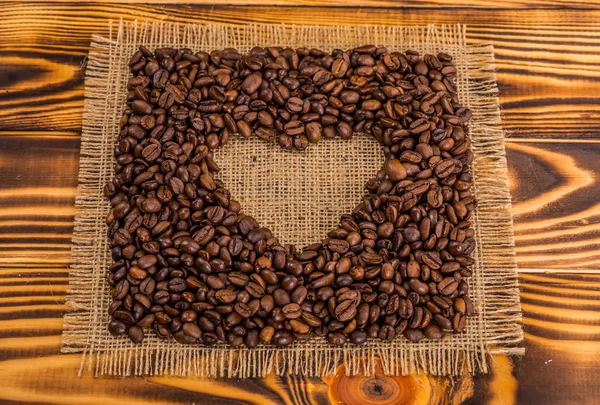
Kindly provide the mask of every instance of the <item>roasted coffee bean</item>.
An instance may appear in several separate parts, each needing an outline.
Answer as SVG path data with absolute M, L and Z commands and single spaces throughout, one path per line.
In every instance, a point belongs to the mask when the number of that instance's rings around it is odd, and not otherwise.
M 249 280 L 250 280 L 248 276 L 241 272 L 239 272 L 235 271 L 237 272 L 232 272 L 228 274 L 228 281 L 232 284 L 237 287 L 243 287 L 248 284 Z
M 273 291 L 273 295 L 272 297 L 274 300 L 275 304 L 282 307 L 290 303 L 291 303 L 291 298 L 288 292 L 281 288 L 278 288 Z
M 309 142 L 314 144 L 318 143 L 321 139 L 322 135 L 321 125 L 319 123 L 315 122 L 309 122 L 305 127 L 306 136 Z
M 113 299 L 116 300 L 121 300 L 125 298 L 129 292 L 129 283 L 126 279 L 122 279 L 116 286 L 113 292 Z
M 441 268 L 443 263 L 438 253 L 436 252 L 427 252 L 421 256 L 421 259 L 425 265 L 427 265 L 430 269 L 435 270 L 437 270 Z M 425 220 L 429 221 L 428 220 L 427 218 L 422 221 L 422 224 Z M 423 234 L 421 231 L 421 235 L 423 236 Z
M 430 324 L 422 330 L 425 336 L 429 339 L 441 339 L 444 335 L 444 333 L 440 327 L 434 324 Z
M 291 319 L 293 320 L 290 320 L 290 326 L 294 332 L 300 334 L 304 334 L 310 332 L 311 329 L 310 326 L 301 321 L 295 319 Z
M 445 277 L 437 286 L 438 291 L 443 295 L 446 296 L 450 295 L 455 292 L 458 286 L 458 284 L 453 277 Z
M 453 316 L 452 321 L 452 328 L 457 332 L 461 332 L 465 329 L 466 325 L 466 322 L 467 318 L 463 315 L 459 313 L 457 313 Z
M 296 276 L 291 275 L 284 277 L 281 281 L 281 285 L 284 290 L 288 292 L 290 292 L 295 289 L 298 284 L 298 280 Z
M 333 74 L 336 78 L 340 78 L 344 77 L 348 69 L 348 65 L 346 61 L 342 59 L 336 59 L 333 63 L 331 67 L 331 70 Z M 355 102 L 359 100 L 357 98 L 357 100 Z
M 391 181 L 396 182 L 403 180 L 407 177 L 407 172 L 404 166 L 399 160 L 395 159 L 388 159 L 385 164 L 385 171 Z
M 361 345 L 366 342 L 367 338 L 367 334 L 365 331 L 361 330 L 355 330 L 351 332 L 349 336 L 350 342 L 356 345 Z
M 268 344 L 272 341 L 275 331 L 275 329 L 271 326 L 265 326 L 261 331 L 259 335 L 259 337 L 260 341 L 264 344 Z
M 202 330 L 199 327 L 199 326 L 194 323 L 184 323 L 182 327 L 182 330 L 185 335 L 192 338 L 197 339 L 201 338 L 202 334 Z
M 404 331 L 404 335 L 409 341 L 413 342 L 417 342 L 422 339 L 423 339 L 424 335 L 419 329 L 415 329 L 409 328 Z
M 106 218 L 113 265 L 107 270 L 114 301 L 109 306 L 109 332 L 141 343 L 149 326 L 164 340 L 171 336 L 183 344 L 227 342 L 231 345 L 254 347 L 260 342 L 284 347 L 296 340 L 320 335 L 336 345 L 365 343 L 367 337 L 389 340 L 402 333 L 409 341 L 441 338 L 446 331 L 462 332 L 474 310 L 465 278 L 470 276 L 475 240 L 470 218 L 477 204 L 470 189 L 473 181 L 469 166 L 473 160 L 467 124 L 473 113 L 458 102 L 454 80 L 457 73 L 448 54 L 429 55 L 390 53 L 384 48 L 367 45 L 347 51 L 334 50 L 331 54 L 314 49 L 253 48 L 247 56 L 230 49 L 208 53 L 162 48 L 154 53 L 142 46 L 128 62 L 133 76 L 128 83 L 127 110 L 122 118 L 115 153 L 115 176 L 103 190 L 112 207 Z M 213 151 L 235 134 L 275 141 L 283 147 L 300 150 L 336 136 L 349 140 L 355 132 L 371 133 L 384 146 L 385 166 L 367 184 L 367 195 L 352 213 L 344 215 L 325 240 L 300 250 L 282 246 L 271 232 L 246 215 L 218 177 Z
M 245 290 L 251 296 L 255 298 L 261 298 L 265 293 L 265 289 L 259 284 L 255 282 L 250 282 L 245 286 Z
M 391 326 L 387 325 L 380 327 L 379 333 L 378 335 L 379 339 L 386 341 L 392 340 L 395 336 L 396 334 L 395 329 Z
M 342 322 L 346 322 L 352 319 L 356 316 L 357 310 L 357 306 L 355 301 L 349 300 L 343 300 L 335 307 L 334 314 L 337 319 Z
M 223 280 L 218 277 L 214 276 L 208 276 L 207 279 L 207 283 L 211 289 L 219 290 L 225 287 L 225 284 Z
M 343 332 L 339 331 L 334 331 L 336 332 L 331 332 L 327 335 L 327 339 L 329 343 L 333 345 L 340 346 L 344 345 L 346 341 L 346 336 Z
M 284 306 L 283 305 L 282 312 L 283 314 L 286 319 L 294 319 L 298 318 L 302 315 L 302 311 L 300 306 L 295 303 L 291 303 Z
M 353 134 L 353 130 L 350 124 L 347 123 L 342 121 L 337 124 L 337 133 L 340 138 L 344 140 L 350 139 L 351 138 Z M 322 118 L 322 123 L 325 125 L 329 125 L 329 123 L 324 123 Z M 335 122 L 331 122 L 330 124 L 335 124 Z
M 298 286 L 290 295 L 293 302 L 300 305 L 304 302 L 308 294 L 308 290 L 306 287 L 302 286 Z
M 128 336 L 133 343 L 140 343 L 143 341 L 144 337 L 144 332 L 142 328 L 138 326 L 131 326 L 127 332 Z
M 232 303 L 236 300 L 237 296 L 237 294 L 232 290 L 227 289 L 223 289 L 218 291 L 215 293 L 215 298 L 221 303 L 228 304 Z
M 234 305 L 234 309 L 237 314 L 243 318 L 248 318 L 252 316 L 253 312 L 252 308 L 248 305 L 242 302 L 239 302 Z
M 117 336 L 123 335 L 127 333 L 128 329 L 125 323 L 117 319 L 114 319 L 109 322 L 108 326 L 108 330 L 112 335 Z
M 257 91 L 261 85 L 263 80 L 261 72 L 255 72 L 246 77 L 242 83 L 241 87 L 243 91 L 247 94 L 251 94 Z

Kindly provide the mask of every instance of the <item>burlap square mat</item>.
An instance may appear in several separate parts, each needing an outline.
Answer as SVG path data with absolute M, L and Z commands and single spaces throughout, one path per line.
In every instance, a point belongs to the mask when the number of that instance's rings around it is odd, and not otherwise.
M 466 369 L 472 372 L 486 372 L 489 353 L 522 354 L 518 345 L 523 336 L 519 321 L 521 317 L 505 153 L 494 69 L 492 45 L 467 45 L 465 26 L 382 27 L 378 26 L 194 25 L 134 23 L 111 24 L 109 37 L 94 36 L 88 61 L 80 165 L 68 300 L 72 310 L 65 316 L 62 352 L 82 353 L 81 372 L 89 370 L 98 375 L 158 375 L 229 377 L 261 377 L 268 374 L 299 373 L 314 376 L 331 375 L 342 361 L 348 374 L 373 374 L 375 357 L 380 360 L 384 373 L 393 375 L 422 372 L 438 375 L 458 375 Z M 326 50 L 352 48 L 364 44 L 384 45 L 392 50 L 414 49 L 422 53 L 446 52 L 452 55 L 458 71 L 457 84 L 460 101 L 474 112 L 470 127 L 474 157 L 473 167 L 475 192 L 479 204 L 473 219 L 477 243 L 473 276 L 468 280 L 477 315 L 469 318 L 466 333 L 448 335 L 442 340 L 411 343 L 401 336 L 391 342 L 371 341 L 362 346 L 332 347 L 323 338 L 297 343 L 288 348 L 261 347 L 233 349 L 226 345 L 206 346 L 186 346 L 173 341 L 164 341 L 151 334 L 140 346 L 110 335 L 106 329 L 110 296 L 105 274 L 110 261 L 105 221 L 109 206 L 102 192 L 103 186 L 113 175 L 113 149 L 127 92 L 128 60 L 140 44 L 152 49 L 167 46 L 209 51 L 232 46 L 244 54 L 254 46 L 308 46 Z M 303 152 L 290 152 L 259 140 L 234 139 L 217 153 L 217 161 L 222 168 L 221 177 L 247 213 L 272 230 L 282 243 L 291 243 L 301 247 L 321 240 L 343 214 L 352 210 L 364 193 L 364 182 L 382 166 L 383 155 L 379 146 L 370 136 L 358 135 L 352 141 L 328 140 Z

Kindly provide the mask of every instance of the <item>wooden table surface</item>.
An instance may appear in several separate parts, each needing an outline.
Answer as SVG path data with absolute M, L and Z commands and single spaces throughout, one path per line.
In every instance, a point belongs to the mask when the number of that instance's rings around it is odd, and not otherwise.
M 525 404 L 600 404 L 600 226 L 600 5 L 597 1 L 539 0 L 435 0 L 398 2 L 391 0 L 297 0 L 224 1 L 216 5 L 197 0 L 187 6 L 150 1 L 151 5 L 55 1 L 51 3 L 0 2 L 0 403 L 105 404 L 120 401 L 127 404 L 165 403 L 276 404 L 338 403 L 340 391 L 364 390 L 374 404 L 384 403 L 393 385 L 405 390 L 414 379 L 358 379 L 342 383 L 334 378 L 322 380 L 296 376 L 246 380 L 188 380 L 173 378 L 75 378 L 80 356 L 59 354 L 67 285 L 82 121 L 85 60 L 92 33 L 107 34 L 107 19 L 223 23 L 272 22 L 315 24 L 390 24 L 466 23 L 471 42 L 494 43 L 507 143 L 524 318 L 526 355 L 522 359 L 493 358 L 491 375 L 472 377 L 467 374 L 455 379 L 425 378 L 423 387 L 399 393 L 410 403 Z

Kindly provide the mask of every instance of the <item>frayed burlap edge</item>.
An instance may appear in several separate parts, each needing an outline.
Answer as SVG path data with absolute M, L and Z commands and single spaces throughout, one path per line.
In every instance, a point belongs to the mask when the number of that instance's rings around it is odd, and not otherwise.
M 299 373 L 311 376 L 332 375 L 342 361 L 347 374 L 372 374 L 375 370 L 375 358 L 379 360 L 385 374 L 394 375 L 422 372 L 438 375 L 455 375 L 488 371 L 488 355 L 494 353 L 511 355 L 524 353 L 517 345 L 523 338 L 516 266 L 505 153 L 494 69 L 493 49 L 491 45 L 466 46 L 465 26 L 382 27 L 378 26 L 340 27 L 269 25 L 228 26 L 224 25 L 182 25 L 170 23 L 120 23 L 115 31 L 111 22 L 110 37 L 93 36 L 87 68 L 80 165 L 68 300 L 71 310 L 65 315 L 62 352 L 82 354 L 80 374 L 87 370 L 97 375 L 160 375 L 222 377 L 262 377 L 270 374 Z M 153 48 L 160 46 L 186 46 L 200 51 L 231 46 L 245 53 L 253 46 L 279 45 L 345 49 L 368 43 L 387 46 L 395 50 L 415 49 L 425 53 L 444 51 L 453 55 L 458 69 L 458 88 L 461 101 L 474 112 L 470 127 L 474 156 L 474 182 L 479 205 L 473 218 L 477 241 L 475 270 L 469 282 L 477 314 L 469 319 L 466 333 L 448 335 L 442 340 L 411 343 L 400 337 L 391 342 L 371 341 L 360 347 L 333 347 L 320 338 L 283 348 L 264 347 L 233 349 L 225 345 L 207 347 L 182 345 L 173 341 L 162 341 L 152 334 L 140 345 L 134 345 L 125 338 L 114 338 L 106 332 L 107 306 L 110 301 L 109 289 L 105 279 L 109 257 L 104 218 L 110 206 L 102 194 L 103 185 L 112 175 L 113 158 L 112 153 L 126 92 L 124 87 L 128 76 L 126 61 L 140 44 Z

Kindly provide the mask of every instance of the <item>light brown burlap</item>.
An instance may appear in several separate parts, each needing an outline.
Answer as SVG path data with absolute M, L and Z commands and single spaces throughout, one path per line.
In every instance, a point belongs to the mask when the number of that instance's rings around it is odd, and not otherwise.
M 98 375 L 150 375 L 258 377 L 273 373 L 301 373 L 313 376 L 331 375 L 343 360 L 348 374 L 374 373 L 374 358 L 379 358 L 386 374 L 403 374 L 421 371 L 438 375 L 456 375 L 468 370 L 474 373 L 488 371 L 487 355 L 491 353 L 521 354 L 518 344 L 522 339 L 518 288 L 503 133 L 501 126 L 491 46 L 467 46 L 464 26 L 380 27 L 254 25 L 236 26 L 120 23 L 111 25 L 109 38 L 94 36 L 88 62 L 79 179 L 68 298 L 71 308 L 64 321 L 63 353 L 82 353 L 81 372 L 89 370 Z M 113 175 L 113 149 L 121 113 L 125 106 L 128 60 L 140 44 L 152 49 L 163 46 L 182 47 L 208 51 L 229 46 L 246 53 L 254 46 L 306 46 L 329 50 L 336 48 L 346 49 L 364 44 L 384 45 L 393 50 L 415 49 L 423 53 L 447 52 L 453 56 L 458 72 L 457 82 L 460 100 L 474 111 L 470 126 L 474 156 L 473 173 L 478 206 L 473 219 L 477 242 L 474 271 L 469 283 L 477 314 L 469 319 L 466 333 L 447 335 L 443 340 L 412 343 L 401 337 L 391 342 L 371 341 L 360 347 L 333 347 L 321 338 L 295 344 L 288 348 L 261 347 L 232 349 L 227 346 L 185 346 L 173 341 L 162 341 L 151 333 L 141 345 L 135 345 L 125 338 L 112 337 L 106 330 L 110 297 L 106 274 L 110 259 L 104 219 L 110 207 L 102 194 L 102 187 Z M 269 226 L 282 243 L 293 243 L 299 247 L 320 241 L 344 213 L 348 212 L 361 200 L 365 181 L 380 169 L 383 157 L 379 145 L 367 135 L 358 135 L 351 141 L 325 141 L 302 152 L 288 152 L 262 141 L 234 139 L 217 153 L 217 161 L 223 169 L 219 175 L 241 203 L 244 211 L 256 217 L 263 226 Z

